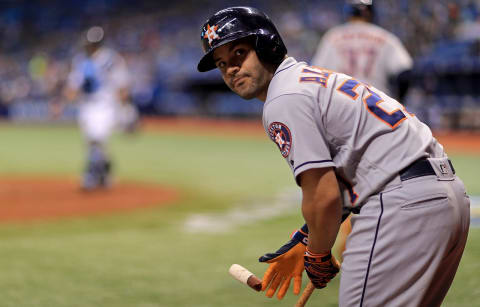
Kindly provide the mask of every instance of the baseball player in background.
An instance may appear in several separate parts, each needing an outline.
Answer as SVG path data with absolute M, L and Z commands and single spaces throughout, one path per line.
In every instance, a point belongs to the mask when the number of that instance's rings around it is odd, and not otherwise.
M 68 101 L 79 101 L 78 122 L 88 147 L 86 167 L 84 173 L 82 187 L 88 191 L 98 188 L 109 187 L 111 178 L 111 159 L 107 151 L 106 146 L 110 136 L 119 123 L 119 119 L 129 118 L 134 120 L 135 113 L 128 115 L 132 110 L 131 106 L 126 107 L 127 111 L 122 106 L 129 105 L 129 77 L 125 61 L 121 55 L 110 48 L 103 46 L 104 36 L 103 27 L 96 26 L 89 28 L 82 40 L 83 51 L 73 57 L 71 68 L 64 93 Z
M 302 192 L 301 211 L 306 222 L 278 252 L 265 254 L 259 260 L 270 264 L 264 275 L 262 287 L 270 297 L 278 290 L 278 297 L 282 299 L 294 278 L 294 293 L 300 293 L 302 273 L 304 269 L 315 287 L 322 288 L 339 272 L 339 265 L 331 252 L 343 217 L 353 211 L 352 231 L 348 238 L 341 271 L 339 306 L 440 306 L 452 282 L 465 247 L 469 225 L 469 200 L 462 182 L 455 174 L 452 164 L 428 127 L 406 111 L 402 105 L 379 89 L 345 74 L 310 66 L 287 56 L 287 50 L 275 26 L 264 13 L 249 7 L 234 7 L 219 11 L 208 19 L 200 31 L 204 54 L 197 67 L 200 72 L 218 68 L 226 84 L 237 94 L 246 99 L 256 98 L 264 102 L 263 123 L 267 134 L 279 149 Z
M 402 102 L 408 88 L 408 73 L 413 65 L 413 60 L 398 37 L 384 29 L 372 23 L 374 18 L 374 6 L 371 0 L 347 0 L 344 9 L 344 14 L 349 18 L 346 23 L 332 28 L 324 34 L 312 59 L 310 64 L 350 75 L 363 82 L 372 85 Z

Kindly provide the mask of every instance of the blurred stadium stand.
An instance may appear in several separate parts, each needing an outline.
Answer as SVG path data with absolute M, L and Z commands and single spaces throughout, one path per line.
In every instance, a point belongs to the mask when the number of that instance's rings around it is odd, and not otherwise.
M 80 35 L 88 26 L 99 25 L 105 28 L 107 44 L 119 50 L 126 58 L 133 77 L 131 96 L 142 115 L 183 116 L 187 115 L 243 117 L 261 116 L 262 105 L 259 101 L 244 102 L 229 92 L 216 70 L 203 75 L 196 71 L 196 64 L 201 55 L 199 35 L 200 27 L 209 15 L 231 3 L 224 1 L 186 1 L 70 0 L 17 0 L 0 2 L 0 117 L 21 121 L 49 121 L 50 107 L 61 100 L 60 92 L 65 81 L 71 57 L 78 48 Z M 436 129 L 457 129 L 480 130 L 480 8 L 480 2 L 472 0 L 446 1 L 383 0 L 376 2 L 376 22 L 399 36 L 415 59 L 415 64 L 412 75 L 413 84 L 405 102 L 409 110 Z M 289 49 L 289 54 L 300 60 L 310 60 L 321 36 L 328 28 L 344 21 L 342 14 L 343 1 L 268 0 L 262 1 L 238 1 L 234 4 L 255 6 L 267 12 L 277 25 Z M 75 107 L 68 107 L 59 120 L 73 120 L 75 113 Z

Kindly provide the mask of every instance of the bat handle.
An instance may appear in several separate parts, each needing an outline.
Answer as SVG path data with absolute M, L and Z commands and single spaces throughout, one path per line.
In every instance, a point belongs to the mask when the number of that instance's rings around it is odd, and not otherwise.
M 311 281 L 310 280 L 306 287 L 302 293 L 301 297 L 298 300 L 295 305 L 295 307 L 304 307 L 308 300 L 311 295 L 315 289 L 315 286 L 313 285 Z

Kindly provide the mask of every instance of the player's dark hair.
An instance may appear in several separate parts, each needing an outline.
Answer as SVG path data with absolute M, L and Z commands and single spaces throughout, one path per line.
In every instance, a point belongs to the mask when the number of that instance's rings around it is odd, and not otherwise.
M 372 0 L 347 0 L 344 6 L 344 15 L 348 18 L 356 17 L 357 18 L 361 18 L 367 21 L 372 22 L 374 18 L 374 8 Z

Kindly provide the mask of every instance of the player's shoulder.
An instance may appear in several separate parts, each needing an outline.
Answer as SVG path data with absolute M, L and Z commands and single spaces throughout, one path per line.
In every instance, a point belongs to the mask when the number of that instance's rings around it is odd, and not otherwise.
M 364 39 L 362 38 L 370 39 L 374 38 L 379 41 L 390 42 L 398 40 L 397 36 L 393 33 L 382 27 L 376 24 L 369 22 L 356 20 L 354 21 L 349 21 L 343 24 L 334 27 L 329 30 L 325 33 L 325 38 L 332 41 L 339 40 L 348 40 L 357 38 Z
M 320 103 L 323 97 L 328 94 L 337 77 L 337 73 L 329 70 L 314 66 L 310 66 L 303 62 L 298 62 L 294 59 L 289 57 L 280 65 L 270 83 L 264 108 L 264 118 L 268 117 L 268 114 L 291 114 L 301 112 L 312 112 Z
M 376 24 L 372 23 L 366 23 L 368 22 L 364 23 L 364 27 L 369 31 L 383 38 L 387 43 L 398 42 L 400 41 L 398 37 L 392 32 Z
M 297 62 L 293 57 L 289 57 L 283 61 L 276 71 L 269 85 L 267 96 L 267 101 L 275 100 L 277 97 L 285 95 L 302 95 L 314 97 L 318 90 L 318 85 L 314 82 L 302 82 L 305 74 L 311 67 L 305 62 Z M 312 77 L 318 76 L 321 77 L 320 72 L 314 72 Z
M 72 55 L 72 63 L 74 64 L 78 64 L 86 60 L 87 58 L 85 54 L 86 53 L 80 52 Z
M 96 57 L 103 59 L 114 59 L 118 57 L 119 56 L 118 52 L 111 48 L 107 47 L 102 47 L 95 53 Z
M 322 38 L 324 41 L 328 41 L 332 40 L 337 39 L 350 31 L 349 26 L 346 22 L 345 24 L 340 24 L 330 28 L 323 34 Z
M 124 63 L 124 59 L 120 53 L 115 50 L 111 48 L 105 47 L 100 48 L 97 53 L 95 58 L 98 63 L 105 67 L 109 67 L 123 65 Z

